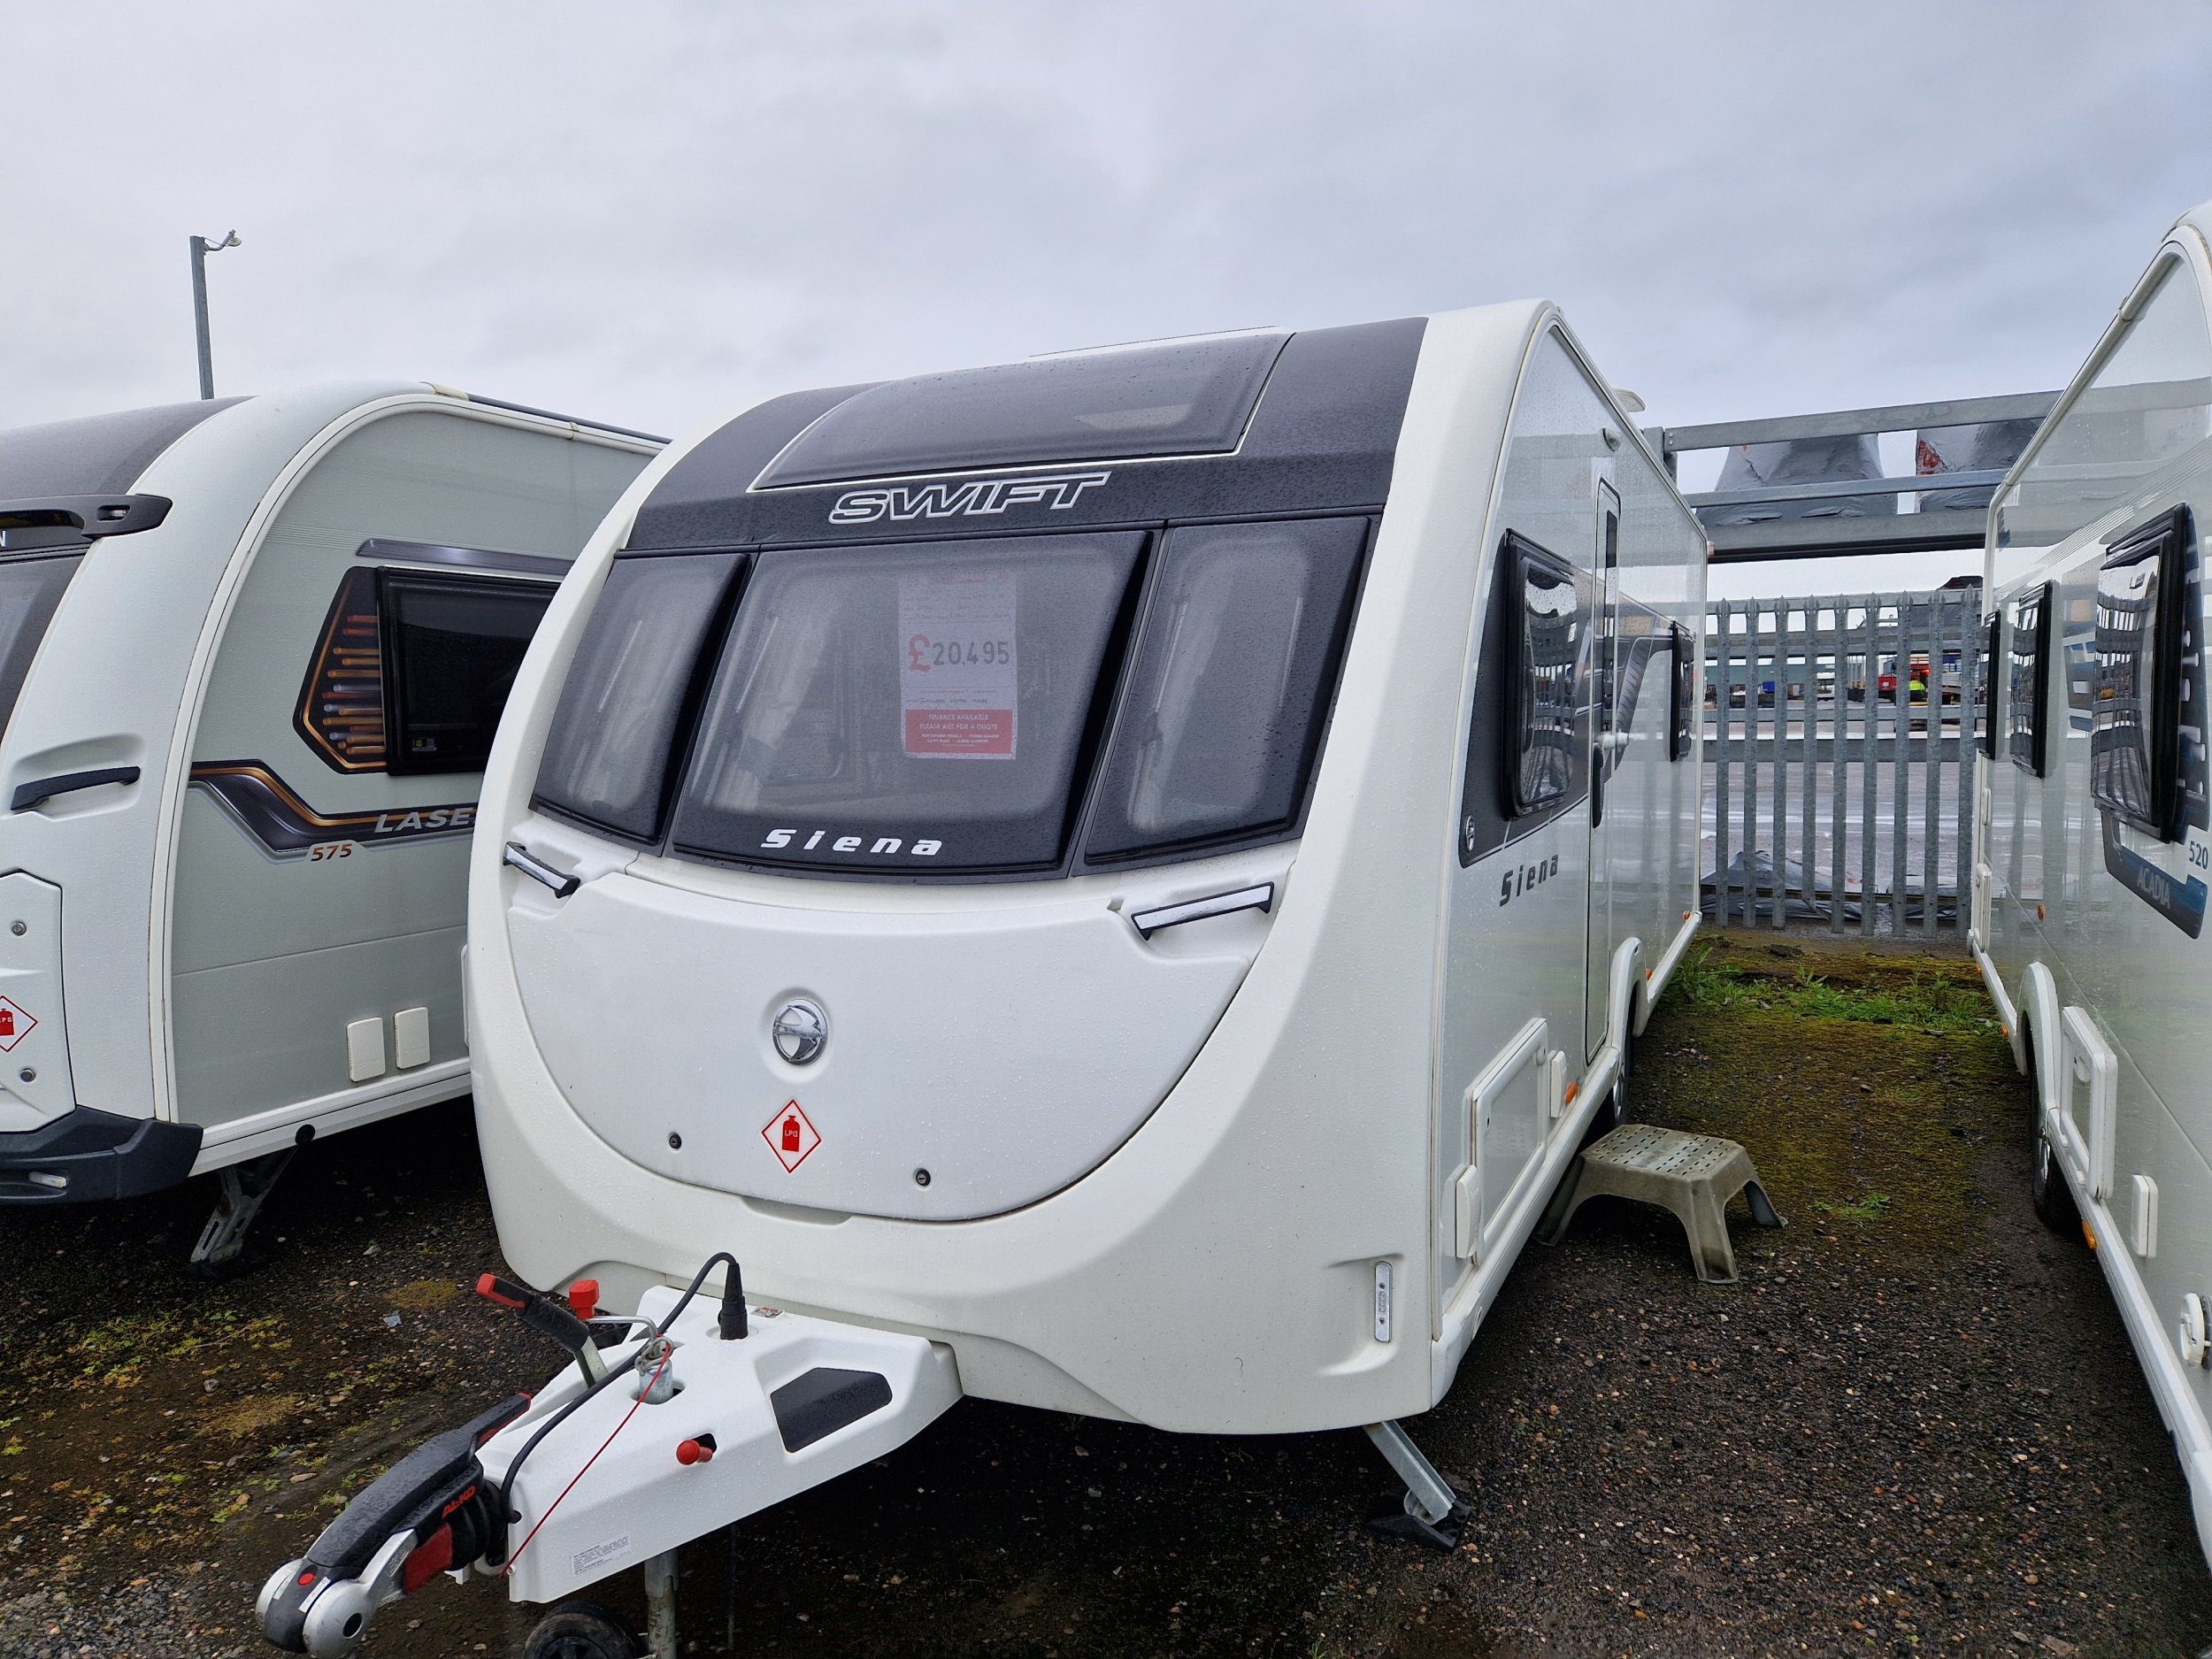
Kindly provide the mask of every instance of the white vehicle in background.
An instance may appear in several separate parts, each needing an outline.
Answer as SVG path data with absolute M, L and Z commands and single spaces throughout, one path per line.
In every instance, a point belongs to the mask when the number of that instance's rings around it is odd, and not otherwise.
M 211 1272 L 234 1262 L 251 1217 L 296 1144 L 469 1090 L 460 992 L 467 842 L 483 764 L 506 694 L 539 618 L 586 536 L 660 445 L 657 441 L 421 385 L 380 382 L 157 407 L 0 433 L 0 1204 L 77 1203 L 136 1194 L 220 1171 L 224 1194 L 192 1259 Z
M 1975 874 L 1974 948 L 2021 1064 L 2035 1078 L 2039 1125 L 2034 1178 L 2039 1212 L 2064 1231 L 2085 1223 L 2188 1479 L 2199 1532 L 2212 1555 L 2212 1366 L 2205 1310 L 2212 1289 L 2212 983 L 2204 926 L 2212 857 L 2203 597 L 2206 522 L 2212 511 L 2212 326 L 2208 326 L 2208 208 L 2180 220 L 1995 496 L 1986 548 L 1992 692 Z
M 1697 924 L 1697 686 L 1706 536 L 1553 309 L 1524 303 L 1363 326 L 1210 337 L 775 398 L 655 463 L 580 558 L 526 661 L 488 773 L 472 869 L 469 987 L 480 1141 L 504 1254 L 531 1280 L 626 1310 L 604 1352 L 570 1328 L 578 1369 L 413 1455 L 264 1590 L 264 1630 L 293 1650 L 343 1653 L 377 1605 L 448 1566 L 504 1567 L 516 1600 L 546 1601 L 641 1563 L 664 1652 L 674 1548 L 898 1445 L 962 1394 L 1207 1434 L 1368 1427 L 1408 1483 L 1406 1526 L 1448 1540 L 1464 1511 L 1396 1423 L 1438 1402 L 1585 1133 L 1618 1121 L 1630 1045 Z M 550 1333 L 565 1316 L 541 1296 L 487 1283 Z M 672 1287 L 720 1276 L 720 1312 L 690 1311 Z

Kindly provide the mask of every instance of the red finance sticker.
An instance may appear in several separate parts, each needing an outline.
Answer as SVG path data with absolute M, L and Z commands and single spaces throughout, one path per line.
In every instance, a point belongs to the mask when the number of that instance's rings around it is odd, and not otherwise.
M 795 1099 L 787 1102 L 762 1129 L 762 1136 L 787 1172 L 793 1172 L 820 1143 L 820 1136 Z
M 35 1017 L 8 998 L 0 995 L 0 1052 L 11 1051 L 38 1023 Z
M 915 759 L 1014 759 L 1018 749 L 1018 678 L 1016 651 L 1016 578 L 1010 571 L 951 575 L 916 574 L 902 578 L 899 602 L 899 645 L 903 753 Z

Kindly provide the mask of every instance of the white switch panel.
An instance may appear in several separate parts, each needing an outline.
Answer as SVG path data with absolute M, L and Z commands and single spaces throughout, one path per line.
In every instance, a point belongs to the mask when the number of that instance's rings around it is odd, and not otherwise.
M 408 1069 L 426 1064 L 431 1058 L 429 1012 L 426 1006 L 399 1010 L 394 1016 L 395 1064 L 398 1069 Z
M 347 1055 L 349 1079 L 356 1082 L 365 1082 L 383 1076 L 387 1069 L 383 1019 L 380 1017 L 349 1022 L 346 1027 Z

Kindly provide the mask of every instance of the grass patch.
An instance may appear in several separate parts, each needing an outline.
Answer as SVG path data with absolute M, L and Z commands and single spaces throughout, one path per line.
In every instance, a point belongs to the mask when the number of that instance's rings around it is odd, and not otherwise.
M 1892 1202 L 1888 1195 L 1877 1193 L 1857 1201 L 1832 1202 L 1816 1201 L 1814 1207 L 1818 1211 L 1838 1218 L 1856 1221 L 1873 1221 L 1880 1218 Z
M 1887 983 L 1839 982 L 1827 974 L 1801 967 L 1786 975 L 1732 962 L 1713 962 L 1714 947 L 1709 945 L 1678 965 L 1673 984 L 1691 1006 L 1707 1013 L 1747 1009 L 1797 1014 L 1816 1018 L 1898 1026 L 1939 1034 L 1978 1033 L 1999 1029 L 1994 1013 L 1978 984 L 1964 984 L 1940 972 L 1916 968 Z

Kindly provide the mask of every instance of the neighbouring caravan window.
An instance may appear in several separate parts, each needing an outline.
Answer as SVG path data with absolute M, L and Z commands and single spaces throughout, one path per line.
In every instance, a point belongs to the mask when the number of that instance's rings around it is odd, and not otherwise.
M 1678 623 L 1671 625 L 1673 665 L 1669 751 L 1671 763 L 1687 759 L 1694 750 L 1694 731 L 1693 723 L 1699 714 L 1697 697 L 1698 666 L 1694 637 L 1686 627 Z
M 771 488 L 961 468 L 1218 452 L 1235 449 L 1287 335 L 1266 333 L 1059 356 L 885 382 L 843 401 L 798 435 L 764 472 L 757 487 Z
M 1232 840 L 1282 829 L 1296 819 L 1325 720 L 1368 526 L 1363 518 L 1178 528 L 1166 543 L 1086 843 L 1087 857 L 1109 860 L 1167 848 Z
M 388 570 L 379 572 L 388 743 L 387 770 L 394 774 L 480 772 L 521 659 L 555 590 L 554 584 L 442 576 Z
M 387 760 L 383 657 L 376 569 L 363 567 L 349 571 L 341 582 L 319 637 L 295 713 L 295 728 L 326 764 L 343 772 L 381 771 Z
M 2047 582 L 2011 603 L 2008 649 L 2005 661 L 2005 708 L 2006 750 L 2013 763 L 2039 778 L 2046 773 L 2046 669 L 2055 604 L 2055 586 Z M 1990 672 L 1993 684 L 1996 678 L 1996 663 L 1993 656 Z
M 1110 692 L 1101 667 L 1118 656 L 1144 534 L 1132 532 L 761 553 L 721 655 L 674 811 L 671 841 L 681 850 L 749 862 L 911 874 L 1047 867 L 1062 856 L 1080 776 Z
M 51 557 L 33 557 L 0 561 L 0 733 L 4 731 L 40 644 L 68 584 L 81 561 L 81 553 Z
M 1574 790 L 1583 761 L 1579 719 L 1588 648 L 1587 619 L 1572 569 L 1552 555 L 1516 538 L 1509 542 L 1513 586 L 1508 614 L 1509 633 L 1507 726 L 1508 795 L 1514 816 L 1527 816 L 1564 800 Z
M 564 686 L 541 761 L 534 803 L 644 841 L 658 837 L 672 749 L 702 648 L 744 556 L 727 553 L 618 558 L 609 572 Z
M 2085 388 L 2044 433 L 2016 488 L 2002 499 L 1999 513 L 2000 546 L 2048 546 L 2157 488 L 2163 480 L 2201 464 L 2212 427 L 2212 339 L 2195 277 L 2180 258 L 2171 258 L 2156 288 Z
M 2143 832 L 2170 840 L 2177 830 L 2174 810 L 2177 781 L 2184 516 L 2177 512 L 2116 547 L 2101 566 L 2097 580 L 2093 652 L 2096 666 L 2089 790 L 2096 804 Z

